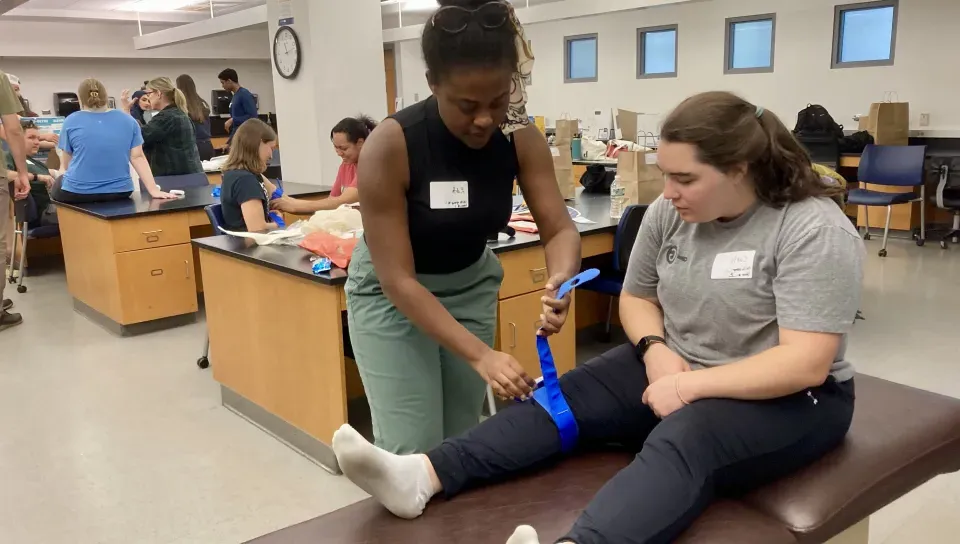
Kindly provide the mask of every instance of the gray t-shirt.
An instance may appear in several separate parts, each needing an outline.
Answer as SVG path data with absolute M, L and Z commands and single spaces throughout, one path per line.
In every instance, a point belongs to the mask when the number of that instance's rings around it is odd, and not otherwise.
M 667 345 L 696 368 L 729 364 L 779 345 L 779 327 L 801 331 L 844 334 L 831 373 L 840 382 L 854 377 L 854 367 L 845 359 L 846 335 L 852 328 L 860 301 L 865 251 L 861 237 L 833 200 L 812 197 L 779 209 L 760 203 L 730 222 L 685 223 L 670 202 L 661 197 L 648 208 L 634 247 L 626 275 L 625 290 L 636 297 L 657 298 L 662 306 Z

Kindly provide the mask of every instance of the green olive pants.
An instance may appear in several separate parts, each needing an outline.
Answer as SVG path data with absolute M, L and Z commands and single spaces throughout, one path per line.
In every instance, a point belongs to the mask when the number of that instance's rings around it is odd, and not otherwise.
M 420 330 L 385 297 L 365 244 L 362 240 L 354 250 L 346 286 L 349 334 L 370 409 L 376 446 L 400 454 L 425 452 L 440 444 L 444 438 L 458 435 L 478 424 L 487 385 L 468 363 L 440 345 Z M 488 249 L 476 263 L 461 271 L 445 275 L 418 275 L 418 279 L 463 326 L 492 347 L 495 341 L 498 292 L 504 274 L 497 257 Z

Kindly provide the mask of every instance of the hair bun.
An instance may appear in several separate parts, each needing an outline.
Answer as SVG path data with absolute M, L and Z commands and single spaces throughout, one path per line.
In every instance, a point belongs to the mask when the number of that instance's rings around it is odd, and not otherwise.
M 496 0 L 436 0 L 440 7 L 459 7 L 469 9 L 474 9 Z

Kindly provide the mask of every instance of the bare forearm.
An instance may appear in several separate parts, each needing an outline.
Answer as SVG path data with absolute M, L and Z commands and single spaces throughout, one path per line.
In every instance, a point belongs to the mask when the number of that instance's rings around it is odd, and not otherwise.
M 643 338 L 649 336 L 664 337 L 664 320 L 661 308 L 651 301 L 624 293 L 621 293 L 619 308 L 621 324 L 632 344 L 636 345 Z
M 12 156 L 18 173 L 24 174 L 28 172 L 26 161 L 26 154 L 25 143 L 22 130 L 20 126 L 18 116 L 14 115 L 7 115 L 2 117 L 4 126 L 8 126 L 7 131 L 7 142 L 10 148 Z
M 811 361 L 809 352 L 797 346 L 786 346 L 780 345 L 734 363 L 695 371 L 684 375 L 681 384 L 683 398 L 689 402 L 707 398 L 727 398 L 745 400 L 761 400 L 777 398 L 793 394 L 808 388 L 821 385 L 827 378 L 830 366 Z
M 544 250 L 549 277 L 561 275 L 567 278 L 575 276 L 579 271 L 581 263 L 581 242 L 579 233 L 571 223 L 571 227 L 562 229 L 545 243 Z
M 144 156 L 140 156 L 131 158 L 131 163 L 143 184 L 151 194 L 159 190 L 154 178 L 148 162 Z
M 440 344 L 468 362 L 477 361 L 490 350 L 489 346 L 469 331 L 452 316 L 436 297 L 413 277 L 398 280 L 395 286 L 383 285 L 388 298 L 397 308 L 404 315 L 418 328 Z

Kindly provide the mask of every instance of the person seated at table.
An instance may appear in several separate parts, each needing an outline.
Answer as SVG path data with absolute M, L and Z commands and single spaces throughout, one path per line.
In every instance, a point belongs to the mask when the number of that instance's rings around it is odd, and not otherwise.
M 11 74 L 7 74 L 7 78 L 11 85 L 21 105 L 22 109 L 19 114 L 21 118 L 40 117 L 35 112 L 31 111 L 26 100 L 23 97 L 20 90 L 20 79 L 16 76 Z M 59 141 L 59 137 L 55 134 L 51 133 L 39 134 L 40 142 L 40 149 L 44 151 L 49 151 L 55 149 Z M 6 141 L 6 134 L 3 129 L 2 125 L 0 125 L 0 139 Z
M 247 231 L 252 232 L 278 229 L 278 224 L 270 217 L 269 204 L 277 187 L 263 175 L 276 147 L 277 136 L 271 127 L 258 119 L 249 119 L 235 133 L 228 157 L 222 168 L 221 203 L 225 229 L 238 232 Z
M 40 146 L 39 130 L 32 120 L 22 119 L 21 124 L 24 133 L 25 147 L 27 155 L 26 159 L 31 190 L 30 193 L 36 205 L 40 220 L 39 225 L 31 225 L 33 226 L 57 224 L 56 208 L 51 202 L 50 191 L 54 184 L 59 172 L 49 169 L 44 163 L 31 158 L 39 152 Z M 16 168 L 12 157 L 7 155 L 7 181 L 14 181 L 17 175 Z
M 197 148 L 193 123 L 188 114 L 186 97 L 166 76 L 148 81 L 147 90 L 151 109 L 157 112 L 149 122 L 141 127 L 144 149 L 153 175 L 158 177 L 190 174 L 203 172 L 202 166 Z M 132 107 L 129 91 L 125 89 L 121 96 L 121 105 L 128 113 Z
M 59 146 L 63 156 L 61 169 L 64 173 L 61 182 L 55 185 L 51 195 L 55 201 L 67 203 L 85 203 L 127 199 L 135 189 L 130 173 L 131 164 L 152 198 L 168 199 L 177 197 L 159 189 L 143 151 L 143 140 L 140 127 L 128 113 L 107 108 L 108 92 L 100 81 L 91 78 L 83 81 L 79 86 L 78 95 L 82 109 L 66 118 L 63 125 Z
M 359 194 L 357 188 L 357 164 L 363 144 L 377 124 L 370 116 L 361 115 L 355 118 L 346 118 L 339 122 L 331 131 L 331 140 L 338 155 L 342 160 L 335 182 L 328 198 L 318 201 L 306 201 L 285 197 L 272 201 L 271 207 L 288 213 L 307 214 L 322 210 L 332 210 L 346 204 L 359 203 Z
M 534 399 L 516 404 L 423 455 L 398 456 L 374 447 L 347 425 L 335 433 L 332 445 L 343 473 L 399 517 L 416 518 L 436 493 L 451 498 L 467 489 L 502 480 L 574 452 L 616 443 L 639 451 L 634 461 L 605 484 L 560 543 L 584 544 L 661 543 L 674 541 L 717 497 L 742 494 L 810 464 L 839 445 L 848 431 L 854 410 L 854 369 L 845 357 L 846 335 L 853 325 L 860 298 L 865 249 L 856 230 L 831 199 L 841 188 L 823 182 L 811 167 L 809 155 L 774 114 L 727 92 L 710 92 L 688 98 L 664 121 L 657 161 L 665 177 L 664 193 L 647 210 L 631 256 L 620 304 L 620 318 L 631 341 L 561 376 L 558 391 L 568 404 L 577 429 L 559 427 L 554 416 Z M 512 544 L 537 544 L 536 530 L 522 525 L 508 541 Z
M 188 115 L 194 124 L 196 144 L 201 161 L 210 160 L 215 155 L 215 150 L 211 140 L 210 106 L 199 95 L 193 78 L 185 73 L 176 78 L 176 86 L 185 95 Z
M 132 94 L 131 100 L 130 113 L 133 118 L 137 121 L 139 125 L 146 125 L 155 112 L 152 111 L 150 104 L 150 100 L 146 90 L 138 90 Z

